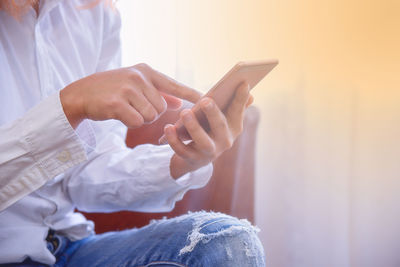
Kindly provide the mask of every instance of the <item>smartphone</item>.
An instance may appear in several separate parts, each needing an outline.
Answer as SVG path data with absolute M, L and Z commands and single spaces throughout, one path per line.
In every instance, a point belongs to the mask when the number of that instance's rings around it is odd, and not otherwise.
M 203 96 L 212 98 L 221 111 L 225 111 L 234 97 L 236 89 L 243 83 L 249 84 L 251 90 L 253 88 L 278 64 L 278 60 L 263 60 L 265 61 L 243 62 L 237 63 L 225 76 Z M 210 129 L 206 118 L 199 105 L 199 100 L 192 108 L 192 110 L 199 122 L 206 131 Z M 179 119 L 175 124 L 178 136 L 183 140 L 189 140 L 190 137 L 185 128 L 181 119 Z M 164 134 L 159 140 L 159 144 L 167 144 L 167 139 Z

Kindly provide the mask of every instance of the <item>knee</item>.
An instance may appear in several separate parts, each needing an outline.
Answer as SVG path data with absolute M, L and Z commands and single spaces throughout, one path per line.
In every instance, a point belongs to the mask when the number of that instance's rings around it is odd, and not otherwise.
M 265 266 L 265 261 L 264 250 L 260 241 L 257 235 L 258 229 L 250 224 L 247 220 L 242 220 L 220 213 L 201 213 L 194 217 L 193 228 L 188 237 L 186 246 L 179 251 L 182 256 L 187 253 L 198 262 L 202 262 L 202 266 Z

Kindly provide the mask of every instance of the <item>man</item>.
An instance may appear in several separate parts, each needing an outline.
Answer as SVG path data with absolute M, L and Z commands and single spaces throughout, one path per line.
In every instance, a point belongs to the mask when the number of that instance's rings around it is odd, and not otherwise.
M 0 10 L 0 91 L 0 211 L 0 263 L 15 266 L 39 266 L 44 264 L 60 266 L 264 266 L 264 258 L 261 245 L 252 226 L 245 222 L 223 214 L 195 213 L 164 221 L 156 222 L 140 229 L 95 235 L 92 223 L 73 210 L 108 212 L 122 210 L 146 211 L 151 212 L 171 210 L 187 190 L 204 186 L 212 174 L 211 162 L 232 145 L 235 138 L 240 134 L 244 110 L 251 100 L 246 84 L 238 88 L 234 100 L 224 115 L 212 100 L 207 98 L 201 100 L 201 107 L 207 118 L 211 129 L 209 133 L 202 128 L 190 110 L 180 113 L 192 140 L 188 145 L 180 140 L 173 125 L 167 125 L 164 131 L 170 145 L 164 146 L 143 145 L 131 150 L 124 145 L 126 127 L 136 128 L 155 120 L 169 108 L 175 109 L 181 106 L 181 98 L 196 103 L 201 97 L 196 91 L 178 83 L 144 64 L 120 69 L 120 21 L 118 13 L 109 7 L 89 0 L 1 1 Z

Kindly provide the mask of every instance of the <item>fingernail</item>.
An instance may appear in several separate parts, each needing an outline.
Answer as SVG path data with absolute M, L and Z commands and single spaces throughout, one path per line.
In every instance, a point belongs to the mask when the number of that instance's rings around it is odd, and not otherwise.
M 203 103 L 203 107 L 207 110 L 211 110 L 213 106 L 213 104 L 211 100 L 205 100 Z
M 172 133 L 172 125 L 171 124 L 167 124 L 164 128 L 166 134 L 169 135 Z
M 186 111 L 185 113 L 184 111 L 183 117 L 184 121 L 188 122 L 192 120 L 192 116 L 190 112 L 191 111 Z

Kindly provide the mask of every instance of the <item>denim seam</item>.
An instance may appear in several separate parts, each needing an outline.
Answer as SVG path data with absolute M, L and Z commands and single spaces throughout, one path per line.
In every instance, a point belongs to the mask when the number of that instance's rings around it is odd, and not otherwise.
M 229 220 L 230 219 L 228 216 L 227 218 L 223 218 L 219 220 L 214 221 L 206 224 L 200 227 L 199 226 L 199 231 L 200 231 L 204 228 L 215 223 L 217 223 L 225 220 Z
M 155 261 L 148 263 L 149 264 L 138 266 L 141 267 L 145 267 L 152 266 L 154 264 L 170 264 L 180 267 L 187 267 L 189 266 L 185 265 L 179 263 L 168 261 Z

